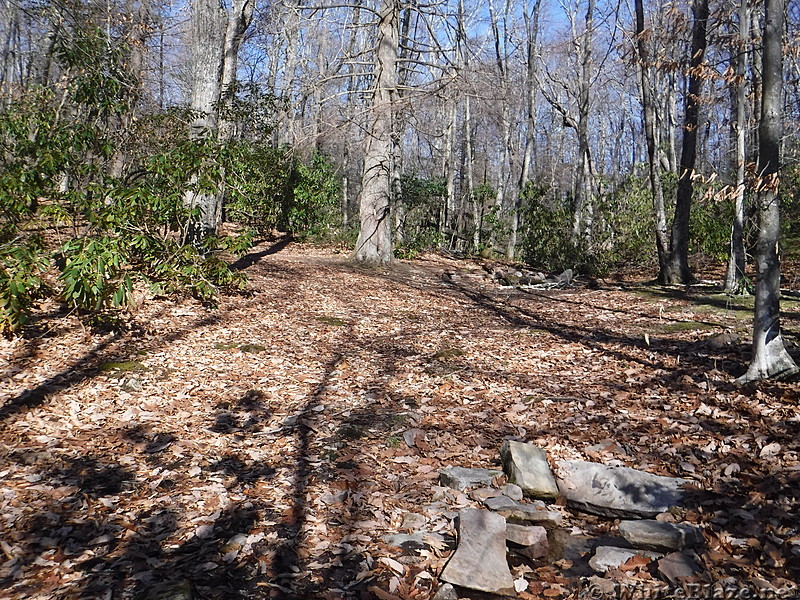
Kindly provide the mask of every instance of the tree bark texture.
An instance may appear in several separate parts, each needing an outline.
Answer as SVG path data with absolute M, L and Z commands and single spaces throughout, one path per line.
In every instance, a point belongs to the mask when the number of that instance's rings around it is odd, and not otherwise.
M 394 113 L 394 103 L 397 90 L 397 73 L 399 30 L 399 5 L 397 0 L 384 0 L 380 11 L 375 64 L 375 83 L 365 139 L 364 166 L 360 199 L 360 229 L 355 251 L 355 259 L 364 262 L 382 264 L 390 262 L 392 258 L 392 247 L 390 213 L 392 185 L 392 140 Z
M 752 360 L 747 372 L 739 379 L 740 383 L 769 378 L 786 378 L 799 374 L 800 370 L 786 350 L 782 339 L 780 325 L 780 260 L 778 251 L 780 236 L 779 197 L 779 152 L 782 133 L 782 41 L 784 22 L 784 0 L 766 0 L 763 41 L 762 78 L 762 98 L 759 128 L 759 155 L 757 168 L 758 238 L 756 252 L 756 286 L 752 354 Z
M 525 98 L 526 118 L 525 141 L 522 162 L 522 166 L 514 208 L 511 215 L 511 224 L 506 256 L 507 260 L 514 260 L 517 253 L 517 243 L 518 233 L 521 223 L 521 213 L 523 206 L 523 193 L 530 178 L 535 142 L 536 110 L 536 80 L 535 63 L 541 0 L 535 0 L 533 6 L 531 15 L 526 1 L 523 7 L 523 14 L 526 31 L 526 79 Z
M 190 106 L 196 117 L 191 125 L 190 137 L 196 140 L 229 137 L 232 131 L 232 125 L 228 124 L 220 130 L 218 110 L 223 91 L 229 89 L 235 80 L 238 54 L 243 36 L 252 19 L 253 9 L 252 0 L 234 0 L 230 14 L 217 0 L 197 0 L 193 5 L 191 16 L 192 50 L 192 71 Z M 223 190 L 188 190 L 183 201 L 188 208 L 198 211 L 197 219 L 191 222 L 187 232 L 187 241 L 196 242 L 217 232 L 221 219 Z M 192 186 L 199 180 L 199 176 L 194 176 Z
M 659 273 L 662 277 L 667 270 L 668 250 L 668 230 L 664 198 L 659 169 L 655 131 L 655 111 L 652 88 L 652 68 L 650 61 L 647 40 L 648 32 L 645 28 L 643 0 L 635 0 L 636 24 L 636 41 L 638 56 L 638 65 L 640 84 L 640 94 L 643 111 L 643 120 L 648 159 L 648 173 L 652 196 L 655 227 L 655 235 L 659 269 Z
M 595 0 L 589 0 L 584 21 L 584 33 L 576 39 L 581 68 L 577 102 L 577 122 L 575 127 L 578 140 L 578 165 L 574 187 L 575 209 L 572 236 L 574 243 L 584 243 L 589 240 L 593 222 L 595 184 L 589 139 L 589 125 L 592 47 L 594 35 L 594 20 Z
M 736 144 L 736 177 L 734 195 L 734 213 L 731 231 L 730 250 L 726 273 L 724 288 L 726 292 L 734 294 L 747 290 L 747 283 L 745 271 L 744 226 L 745 183 L 746 165 L 746 125 L 747 88 L 746 81 L 750 20 L 747 0 L 741 0 L 739 10 L 739 31 L 735 72 L 735 117 L 733 122 Z
M 697 137 L 701 98 L 704 76 L 702 72 L 707 41 L 707 25 L 709 14 L 708 0 L 695 0 L 693 7 L 694 16 L 688 89 L 686 102 L 683 137 L 675 211 L 672 225 L 669 256 L 666 272 L 660 274 L 660 279 L 663 283 L 674 284 L 687 284 L 693 279 L 688 263 L 689 227 L 697 151 Z

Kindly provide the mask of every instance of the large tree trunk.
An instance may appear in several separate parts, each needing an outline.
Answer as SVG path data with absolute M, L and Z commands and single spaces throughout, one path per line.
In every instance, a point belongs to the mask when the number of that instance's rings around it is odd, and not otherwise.
M 456 168 L 455 163 L 456 155 L 454 146 L 457 121 L 457 101 L 451 98 L 445 102 L 445 106 L 450 106 L 445 134 L 445 145 L 443 155 L 442 175 L 446 183 L 446 196 L 439 225 L 439 233 L 451 232 L 456 226 L 454 218 L 457 212 L 457 205 L 455 197 L 455 190 Z
M 745 274 L 745 258 L 743 226 L 744 222 L 746 147 L 746 111 L 747 95 L 746 76 L 750 20 L 747 0 L 741 0 L 739 11 L 739 38 L 737 47 L 735 101 L 735 118 L 732 124 L 736 141 L 736 175 L 733 219 L 730 244 L 730 250 L 725 279 L 724 291 L 733 294 L 737 294 L 747 290 L 747 282 Z
M 779 149 L 782 132 L 782 41 L 784 17 L 784 0 L 766 0 L 763 40 L 761 116 L 759 126 L 759 145 L 757 195 L 759 230 L 756 252 L 756 267 L 757 273 L 753 332 L 752 361 L 748 370 L 738 381 L 742 383 L 769 378 L 785 378 L 799 374 L 800 370 L 786 350 L 782 339 L 780 325 L 780 263 L 778 248 L 780 238 L 779 197 Z
M 644 131 L 646 140 L 648 159 L 648 172 L 652 196 L 655 226 L 655 234 L 659 268 L 659 277 L 663 279 L 667 269 L 668 249 L 668 231 L 666 213 L 657 152 L 657 144 L 655 134 L 655 114 L 651 80 L 652 68 L 650 62 L 647 41 L 647 35 L 644 24 L 644 15 L 643 0 L 635 0 L 638 65 L 640 84 L 640 94 L 643 111 Z
M 235 87 L 239 52 L 245 33 L 252 22 L 254 10 L 254 0 L 233 0 L 230 14 L 228 15 L 222 59 L 223 63 L 222 67 L 220 96 L 222 100 L 229 99 L 236 92 Z M 235 123 L 222 119 L 219 125 L 219 138 L 223 141 L 227 142 L 233 139 L 235 132 Z
M 704 77 L 701 72 L 707 41 L 706 35 L 709 12 L 708 0 L 695 0 L 693 7 L 694 17 L 688 90 L 686 98 L 686 104 L 682 148 L 675 211 L 671 233 L 669 257 L 665 272 L 661 274 L 660 281 L 670 284 L 688 283 L 693 279 L 688 263 L 689 227 L 695 169 L 697 154 L 697 133 L 699 120 L 700 102 Z
M 195 117 L 190 127 L 190 137 L 195 140 L 215 139 L 217 131 L 217 105 L 220 99 L 224 44 L 227 18 L 226 11 L 217 0 L 197 0 L 192 6 L 191 17 L 192 51 L 190 107 Z M 186 232 L 185 242 L 197 243 L 207 236 L 215 234 L 220 215 L 217 190 L 205 189 L 189 189 L 184 196 L 184 204 L 196 214 L 190 222 Z M 196 187 L 200 176 L 195 174 L 191 182 L 191 187 Z
M 383 264 L 392 261 L 390 210 L 392 167 L 392 140 L 395 96 L 397 89 L 397 73 L 399 30 L 399 5 L 397 0 L 384 0 L 380 11 L 375 68 L 375 87 L 368 121 L 360 202 L 360 229 L 355 251 L 355 258 L 363 262 Z
M 196 0 L 191 14 L 192 50 L 192 79 L 190 105 L 196 119 L 191 123 L 190 137 L 196 140 L 216 140 L 219 132 L 223 138 L 230 137 L 233 125 L 227 124 L 220 130 L 218 110 L 223 91 L 230 88 L 235 79 L 238 52 L 244 33 L 252 20 L 253 7 L 250 0 L 235 0 L 230 13 L 216 0 Z M 196 243 L 208 236 L 216 234 L 221 220 L 223 190 L 195 189 L 187 191 L 184 197 L 184 204 L 197 213 L 187 228 L 186 241 Z M 200 178 L 199 174 L 194 176 L 191 183 L 194 187 Z
M 535 62 L 541 0 L 535 0 L 532 9 L 532 16 L 529 12 L 527 2 L 523 6 L 523 14 L 526 31 L 526 82 L 525 97 L 526 119 L 525 142 L 522 161 L 522 166 L 514 209 L 511 216 L 511 229 L 506 252 L 506 259 L 513 260 L 516 256 L 516 249 L 523 205 L 523 193 L 529 180 L 535 144 L 536 106 L 536 83 Z
M 577 101 L 577 119 L 576 130 L 578 141 L 578 167 L 574 184 L 575 211 L 572 234 L 572 242 L 577 243 L 585 243 L 589 241 L 593 223 L 595 183 L 589 141 L 589 123 L 591 72 L 593 35 L 594 31 L 593 20 L 595 5 L 595 0 L 589 0 L 584 21 L 584 32 L 577 40 L 581 65 L 580 80 Z

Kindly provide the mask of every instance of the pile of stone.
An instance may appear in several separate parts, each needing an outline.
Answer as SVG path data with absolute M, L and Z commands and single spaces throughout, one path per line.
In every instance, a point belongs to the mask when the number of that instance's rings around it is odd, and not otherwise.
M 571 285 L 574 277 L 572 269 L 568 269 L 558 275 L 548 276 L 541 272 L 531 271 L 524 269 L 493 266 L 489 272 L 493 280 L 500 285 L 505 286 L 542 288 L 547 289 L 554 288 L 567 287 Z
M 671 508 L 685 505 L 690 497 L 684 487 L 689 480 L 660 476 L 627 467 L 616 467 L 584 461 L 564 460 L 556 462 L 556 478 L 551 469 L 545 451 L 533 444 L 506 441 L 500 451 L 504 472 L 509 483 L 501 487 L 492 485 L 503 472 L 487 469 L 446 468 L 439 474 L 442 485 L 464 491 L 470 490 L 470 496 L 485 507 L 462 509 L 457 518 L 458 544 L 439 579 L 449 584 L 440 589 L 439 598 L 456 598 L 455 586 L 501 595 L 516 595 L 515 585 L 507 559 L 508 552 L 533 560 L 553 560 L 551 541 L 569 535 L 560 529 L 563 514 L 545 503 L 561 497 L 570 509 L 621 520 L 618 527 L 621 538 L 618 545 L 598 545 L 588 564 L 597 573 L 602 575 L 621 566 L 633 557 L 657 560 L 660 574 L 673 582 L 699 572 L 690 549 L 703 543 L 702 531 L 696 526 L 655 519 L 661 515 L 668 515 Z

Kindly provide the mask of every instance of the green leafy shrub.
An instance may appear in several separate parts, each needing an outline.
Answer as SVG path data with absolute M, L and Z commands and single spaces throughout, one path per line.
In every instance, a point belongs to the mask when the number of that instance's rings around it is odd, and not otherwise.
M 572 236 L 574 213 L 570 207 L 553 199 L 545 187 L 530 182 L 523 191 L 522 228 L 523 258 L 532 265 L 551 272 L 557 272 L 570 268 L 581 274 L 598 276 L 622 265 L 641 265 L 653 255 L 653 225 L 650 193 L 642 179 L 630 178 L 619 183 L 610 191 L 599 195 L 595 200 L 592 226 L 586 238 L 576 239 Z
M 445 181 L 441 179 L 430 179 L 412 174 L 404 174 L 401 178 L 401 187 L 402 195 L 399 201 L 402 208 L 402 219 L 399 225 L 399 236 L 400 241 L 394 249 L 394 254 L 399 258 L 412 259 L 422 252 L 439 247 L 443 242 L 443 237 L 439 230 L 440 211 L 447 193 Z
M 582 251 L 571 242 L 572 212 L 567 206 L 558 204 L 550 198 L 547 189 L 530 181 L 522 192 L 523 203 L 522 214 L 522 257 L 529 264 L 547 271 L 562 271 L 568 268 L 574 268 Z
M 329 159 L 319 152 L 314 152 L 309 163 L 295 162 L 293 188 L 286 218 L 288 231 L 317 237 L 326 235 L 339 226 L 340 217 L 337 210 L 339 200 L 340 188 L 333 164 Z
M 0 334 L 11 333 L 21 328 L 27 321 L 30 307 L 34 299 L 42 293 L 45 287 L 39 275 L 47 268 L 47 260 L 41 249 L 41 238 L 34 236 L 17 245 L 7 244 L 0 246 Z

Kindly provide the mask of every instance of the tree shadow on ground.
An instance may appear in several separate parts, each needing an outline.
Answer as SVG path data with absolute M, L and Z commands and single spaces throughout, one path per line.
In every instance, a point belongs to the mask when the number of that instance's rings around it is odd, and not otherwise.
M 249 253 L 235 261 L 230 266 L 231 269 L 241 271 L 253 266 L 265 257 L 279 253 L 295 240 L 291 234 L 287 234 L 280 238 L 267 248 L 261 251 Z

